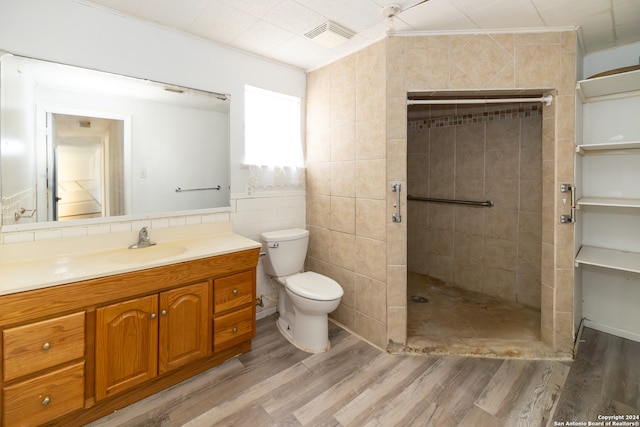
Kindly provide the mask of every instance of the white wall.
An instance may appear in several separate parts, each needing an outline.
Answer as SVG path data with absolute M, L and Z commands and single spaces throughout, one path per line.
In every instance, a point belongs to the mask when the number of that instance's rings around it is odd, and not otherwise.
M 585 56 L 583 61 L 584 69 L 584 78 L 588 78 L 598 73 L 618 68 L 640 64 L 640 42 L 613 48 L 599 51 L 591 53 Z
M 244 156 L 244 85 L 248 84 L 302 98 L 305 106 L 306 76 L 304 71 L 229 49 L 202 39 L 156 25 L 139 21 L 71 0 L 0 0 L 0 49 L 15 54 L 205 90 L 231 94 L 230 129 L 230 153 L 232 208 L 230 213 L 187 213 L 170 217 L 155 217 L 148 220 L 152 228 L 188 225 L 192 223 L 232 219 L 237 231 L 256 239 L 260 232 L 286 227 L 305 227 L 304 193 L 296 191 L 262 192 L 258 198 L 246 194 L 249 170 L 241 167 Z M 123 231 L 137 227 L 141 224 L 139 219 L 135 221 L 107 221 L 71 227 L 59 225 L 50 229 L 35 229 L 0 233 L 0 241 L 4 243 Z M 258 294 L 273 292 L 264 277 L 259 277 Z

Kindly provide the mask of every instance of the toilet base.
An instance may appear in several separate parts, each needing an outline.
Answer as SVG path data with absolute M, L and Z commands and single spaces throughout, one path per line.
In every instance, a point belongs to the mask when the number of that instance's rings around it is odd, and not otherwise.
M 294 340 L 293 335 L 294 329 L 294 325 L 288 315 L 290 313 L 285 313 L 284 315 L 281 313 L 276 323 L 278 329 L 283 336 L 293 345 L 297 348 L 303 351 L 310 353 L 321 353 L 329 351 L 330 347 L 330 342 L 327 338 L 327 344 L 325 348 L 319 349 L 312 349 L 306 348 L 300 345 Z

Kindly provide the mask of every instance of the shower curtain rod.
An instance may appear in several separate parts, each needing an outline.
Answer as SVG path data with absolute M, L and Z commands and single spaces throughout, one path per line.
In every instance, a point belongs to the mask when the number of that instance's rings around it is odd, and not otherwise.
M 483 99 L 427 99 L 421 100 L 407 99 L 407 105 L 419 105 L 442 104 L 486 104 L 509 103 L 540 103 L 544 102 L 547 106 L 551 105 L 553 98 L 551 94 L 543 97 L 533 98 L 505 98 Z

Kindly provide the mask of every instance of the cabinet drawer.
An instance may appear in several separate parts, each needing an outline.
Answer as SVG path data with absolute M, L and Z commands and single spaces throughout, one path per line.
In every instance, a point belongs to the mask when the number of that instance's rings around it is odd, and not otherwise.
M 4 418 L 4 427 L 23 426 L 34 426 L 50 421 L 75 410 L 84 407 L 84 361 L 65 368 L 60 369 L 20 383 L 4 388 L 3 398 Z
M 85 312 L 80 312 L 61 317 L 4 330 L 3 335 L 4 379 L 6 381 L 69 361 L 83 357 L 85 349 Z
M 215 352 L 228 348 L 254 337 L 254 326 L 255 322 L 252 307 L 248 307 L 243 309 L 223 315 L 214 318 L 213 322 L 214 336 L 214 344 L 213 348 Z
M 253 271 L 248 271 L 217 279 L 214 282 L 214 313 L 217 314 L 222 312 L 254 301 Z

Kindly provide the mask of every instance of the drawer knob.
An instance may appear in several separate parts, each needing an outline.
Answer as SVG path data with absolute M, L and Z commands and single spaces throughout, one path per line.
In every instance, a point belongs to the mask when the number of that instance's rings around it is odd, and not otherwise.
M 156 319 L 157 316 L 156 313 L 152 313 L 150 317 L 152 318 L 150 319 Z
M 42 406 L 47 406 L 50 402 L 51 401 L 50 396 L 49 398 L 48 396 L 44 398 L 42 402 L 41 401 Z
M 161 314 L 163 317 L 167 316 L 167 310 L 162 310 Z
M 237 295 L 238 294 L 238 290 L 237 289 L 233 289 L 232 293 L 234 294 L 232 295 Z
M 51 346 L 49 342 L 45 342 L 42 347 L 42 350 L 45 351 L 49 350 Z
M 233 333 L 237 333 L 238 332 L 238 328 L 237 327 L 233 327 L 232 331 Z

